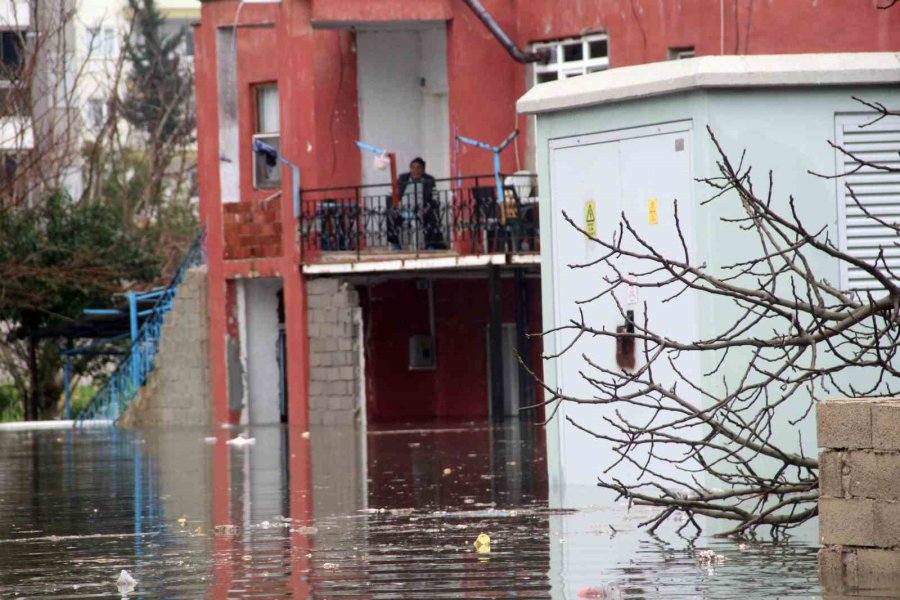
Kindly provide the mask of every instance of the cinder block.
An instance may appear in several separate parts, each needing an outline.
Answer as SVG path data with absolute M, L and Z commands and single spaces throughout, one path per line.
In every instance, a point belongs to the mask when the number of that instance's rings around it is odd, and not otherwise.
M 890 588 L 897 589 L 900 585 L 900 551 L 894 550 L 859 548 L 856 552 L 856 557 L 858 576 L 858 582 L 861 587 L 880 589 Z
M 828 450 L 824 450 L 819 453 L 819 483 L 820 495 L 824 497 L 844 497 L 842 481 L 843 476 L 842 471 L 842 453 Z
M 819 518 L 820 542 L 824 545 L 840 545 L 863 546 L 872 545 L 876 535 L 875 501 L 870 499 L 856 499 L 830 498 L 824 497 L 819 499 Z
M 847 490 L 852 497 L 862 497 L 887 500 L 900 500 L 900 453 L 886 453 L 863 450 L 846 452 L 846 463 L 849 467 L 848 486 Z M 820 462 L 820 474 L 822 473 Z
M 855 587 L 856 580 L 855 556 L 852 550 L 847 550 L 840 546 L 827 546 L 820 549 L 817 554 L 818 566 L 821 583 L 824 591 L 829 592 L 843 593 L 846 589 Z
M 864 400 L 829 400 L 818 403 L 816 413 L 818 446 L 822 448 L 839 449 L 847 449 L 872 448 L 871 402 Z
M 350 366 L 342 366 L 344 367 L 339 367 L 340 379 L 347 381 L 354 381 L 356 373 L 354 368 Z
M 320 425 L 324 424 L 325 420 L 326 411 L 314 410 L 310 410 L 309 415 L 309 420 L 311 424 L 315 424 Z
M 332 411 L 348 410 L 353 408 L 352 402 L 352 398 L 345 396 L 334 396 L 329 398 L 328 408 Z
M 889 547 L 894 547 L 900 545 L 900 502 L 880 501 L 876 501 L 874 512 L 874 536 L 864 543 L 854 544 L 862 546 L 872 546 L 884 548 Z
M 320 279 L 315 279 L 309 282 L 308 287 L 309 293 L 311 294 L 332 295 L 337 293 L 339 289 L 340 280 L 336 278 L 318 278 Z
M 900 399 L 892 401 L 882 401 L 872 405 L 872 429 L 873 447 L 882 450 L 900 450 Z

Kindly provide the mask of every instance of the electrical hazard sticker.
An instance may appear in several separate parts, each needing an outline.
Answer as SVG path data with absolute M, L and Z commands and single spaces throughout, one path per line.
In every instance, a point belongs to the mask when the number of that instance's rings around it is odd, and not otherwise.
M 594 200 L 586 200 L 584 204 L 584 231 L 591 237 L 595 238 L 597 233 L 596 224 L 596 209 Z
M 648 224 L 654 225 L 658 224 L 658 212 L 657 199 L 651 197 L 648 201 Z

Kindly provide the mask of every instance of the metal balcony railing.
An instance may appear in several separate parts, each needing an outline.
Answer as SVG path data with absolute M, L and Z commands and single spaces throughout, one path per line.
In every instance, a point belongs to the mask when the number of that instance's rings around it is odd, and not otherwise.
M 421 256 L 444 252 L 460 255 L 537 252 L 540 246 L 536 179 L 530 175 L 504 176 L 503 200 L 498 202 L 494 175 L 440 179 L 433 182 L 410 182 L 395 201 L 390 184 L 311 189 L 301 190 L 300 239 L 302 260 L 307 263 L 338 259 L 364 260 L 391 253 Z

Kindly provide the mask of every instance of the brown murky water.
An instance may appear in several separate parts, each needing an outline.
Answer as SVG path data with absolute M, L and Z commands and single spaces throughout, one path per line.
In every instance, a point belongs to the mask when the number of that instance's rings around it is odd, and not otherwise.
M 115 580 L 125 568 L 137 581 L 125 594 L 135 598 L 496 598 L 500 597 L 709 598 L 820 598 L 811 536 L 780 546 L 675 536 L 676 523 L 654 538 L 636 527 L 649 513 L 628 512 L 591 489 L 548 490 L 542 429 L 515 422 L 494 428 L 484 423 L 462 423 L 452 428 L 371 431 L 364 437 L 341 427 L 314 429 L 308 440 L 281 427 L 257 427 L 246 430 L 257 442 L 240 448 L 224 444 L 238 432 L 189 429 L 130 431 L 119 430 L 0 432 L 0 598 L 65 598 L 122 597 Z M 478 552 L 473 543 L 481 532 L 491 537 L 489 552 Z M 707 549 L 724 558 L 710 567 L 697 557 Z

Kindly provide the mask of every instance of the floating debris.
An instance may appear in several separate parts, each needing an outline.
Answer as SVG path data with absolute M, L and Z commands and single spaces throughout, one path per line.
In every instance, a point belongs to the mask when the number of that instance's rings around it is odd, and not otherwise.
M 314 535 L 318 532 L 318 528 L 314 526 L 303 526 L 291 530 L 291 532 L 300 534 L 305 535 Z
M 130 575 L 129 571 L 122 569 L 116 582 L 119 593 L 125 595 L 134 591 L 137 581 Z
M 217 525 L 214 529 L 217 534 L 228 535 L 236 535 L 240 530 L 239 526 L 232 524 L 224 524 L 222 525 Z
M 301 434 L 301 438 L 304 439 L 309 439 L 310 437 L 310 433 L 309 431 L 305 431 Z
M 338 567 L 337 563 L 327 562 L 322 565 L 323 569 L 329 570 L 333 570 L 338 568 Z
M 182 527 L 185 527 L 187 520 L 186 516 L 182 516 L 177 519 L 177 523 Z
M 717 554 L 712 550 L 704 550 L 699 553 L 697 557 L 698 564 L 702 566 L 711 566 L 724 564 L 726 557 L 722 555 Z
M 450 475 L 452 473 L 452 469 L 448 467 L 443 469 L 443 475 L 446 476 Z
M 242 447 L 247 445 L 251 445 L 255 444 L 255 438 L 248 437 L 243 433 L 238 436 L 227 441 L 226 444 L 231 445 L 238 447 Z
M 480 533 L 473 544 L 477 553 L 482 554 L 491 553 L 491 539 L 489 535 L 485 533 Z
M 614 584 L 610 584 L 602 587 L 591 587 L 578 589 L 578 598 L 616 600 L 620 599 L 622 596 L 621 592 L 618 586 Z
M 204 438 L 204 443 L 207 444 L 214 444 L 217 442 L 217 438 L 213 436 L 209 436 Z

